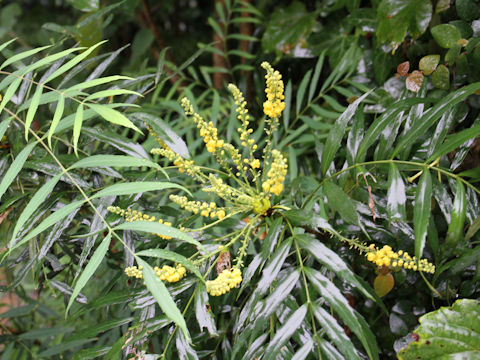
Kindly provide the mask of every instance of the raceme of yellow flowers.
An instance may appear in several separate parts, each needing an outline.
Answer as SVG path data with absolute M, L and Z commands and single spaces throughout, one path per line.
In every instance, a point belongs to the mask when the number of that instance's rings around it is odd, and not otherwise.
M 402 268 L 416 271 L 420 271 L 433 274 L 435 271 L 435 266 L 424 259 L 417 260 L 415 256 L 411 257 L 408 253 L 401 250 L 394 252 L 390 246 L 386 245 L 381 249 L 378 249 L 374 244 L 370 244 L 366 253 L 367 260 L 372 262 L 380 267 L 382 266 L 391 268 L 395 270 Z
M 150 153 L 160 155 L 172 162 L 180 172 L 192 177 L 201 184 L 204 192 L 215 194 L 220 199 L 208 202 L 189 200 L 186 196 L 170 195 L 169 199 L 183 209 L 192 213 L 213 220 L 215 224 L 235 215 L 249 212 L 255 214 L 243 230 L 239 231 L 221 252 L 225 253 L 237 239 L 243 239 L 234 267 L 223 269 L 214 280 L 206 281 L 207 292 L 214 297 L 224 294 L 240 284 L 242 280 L 241 268 L 243 264 L 242 259 L 246 251 L 254 225 L 272 206 L 271 196 L 282 194 L 288 166 L 286 160 L 281 152 L 272 148 L 272 134 L 278 127 L 278 119 L 285 107 L 284 98 L 284 85 L 281 74 L 265 61 L 261 66 L 266 70 L 266 100 L 263 105 L 264 112 L 267 117 L 264 131 L 267 136 L 265 147 L 261 153 L 252 135 L 251 118 L 242 92 L 232 83 L 228 87 L 234 99 L 237 118 L 241 125 L 237 130 L 239 134 L 241 147 L 237 147 L 220 138 L 217 130 L 212 121 L 205 121 L 186 97 L 180 101 L 187 117 L 191 119 L 198 129 L 206 149 L 215 159 L 223 169 L 226 176 L 221 177 L 215 171 L 207 172 L 204 167 L 197 166 L 193 160 L 186 159 L 169 148 L 151 128 L 147 126 L 152 136 L 160 143 L 161 147 L 153 149 Z M 107 210 L 125 218 L 126 221 L 157 221 L 171 227 L 170 223 L 135 210 L 112 207 Z M 178 266 L 174 268 L 165 265 L 162 269 L 154 268 L 160 279 L 170 282 L 178 281 L 185 273 L 185 268 Z M 143 278 L 141 269 L 134 266 L 124 269 L 129 277 Z M 207 254 L 196 261 L 206 261 Z M 220 250 L 209 255 L 219 254 Z

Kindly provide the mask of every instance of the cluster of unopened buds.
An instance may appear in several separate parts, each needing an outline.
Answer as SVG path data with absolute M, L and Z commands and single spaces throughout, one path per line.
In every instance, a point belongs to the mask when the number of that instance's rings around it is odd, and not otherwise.
M 435 266 L 424 259 L 418 259 L 414 256 L 410 256 L 407 252 L 400 250 L 397 252 L 393 251 L 390 246 L 386 245 L 379 249 L 372 243 L 368 248 L 366 255 L 368 261 L 375 263 L 378 267 L 387 267 L 396 270 L 402 268 L 415 271 L 419 271 L 433 274 L 435 271 Z
M 186 269 L 183 265 L 179 264 L 175 266 L 177 267 L 173 267 L 165 265 L 161 268 L 157 267 L 157 266 L 153 268 L 155 272 L 156 276 L 158 276 L 160 280 L 165 281 L 171 283 L 179 281 L 186 273 Z M 143 270 L 142 266 L 137 267 L 137 266 L 126 267 L 125 270 L 126 275 L 130 277 L 134 277 L 138 279 L 142 279 L 143 275 L 142 270 Z
M 126 222 L 139 221 L 147 221 L 152 222 L 156 221 L 161 224 L 168 226 L 172 226 L 172 223 L 167 221 L 163 221 L 163 219 L 156 220 L 156 216 L 152 216 L 142 213 L 141 211 L 129 209 L 125 210 L 117 206 L 109 206 L 107 209 L 108 211 L 121 216 L 124 217 Z M 167 240 L 172 238 L 166 235 L 156 234 L 158 236 Z

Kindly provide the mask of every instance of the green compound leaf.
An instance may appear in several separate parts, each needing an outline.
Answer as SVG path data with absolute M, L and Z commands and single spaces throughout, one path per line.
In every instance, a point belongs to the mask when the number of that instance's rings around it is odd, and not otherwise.
M 399 360 L 413 360 L 419 359 L 423 360 L 432 359 L 440 360 L 445 359 L 480 359 L 480 302 L 477 300 L 466 299 L 456 300 L 452 307 L 444 307 L 420 317 L 420 325 L 415 332 L 419 337 L 418 340 L 411 343 L 405 348 L 399 351 L 397 355 Z
M 431 34 L 439 45 L 444 48 L 450 48 L 455 45 L 457 41 L 461 39 L 461 34 L 459 30 L 454 25 L 446 24 L 443 24 L 435 26 L 431 29 Z
M 163 282 L 157 277 L 153 269 L 148 263 L 137 257 L 136 260 L 139 266 L 143 266 L 143 274 L 146 286 L 155 299 L 166 316 L 181 328 L 187 340 L 190 341 L 189 333 L 184 319 L 181 313 Z

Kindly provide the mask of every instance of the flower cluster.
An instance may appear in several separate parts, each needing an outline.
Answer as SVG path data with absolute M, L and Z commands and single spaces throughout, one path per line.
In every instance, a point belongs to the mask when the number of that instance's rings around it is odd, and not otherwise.
M 262 183 L 262 189 L 266 192 L 270 192 L 278 196 L 283 190 L 283 183 L 285 179 L 287 172 L 287 164 L 285 159 L 281 153 L 277 150 L 272 150 L 272 157 L 273 159 L 271 167 L 267 174 L 268 179 Z
M 191 119 L 199 130 L 207 151 L 213 155 L 222 170 L 197 166 L 193 160 L 185 159 L 170 148 L 151 128 L 147 127 L 151 134 L 160 143 L 160 148 L 150 150 L 152 154 L 160 155 L 177 165 L 179 171 L 192 177 L 202 185 L 201 191 L 220 197 L 219 201 L 191 201 L 186 196 L 170 195 L 169 199 L 181 208 L 205 218 L 215 220 L 193 231 L 202 231 L 238 214 L 249 213 L 253 215 L 245 226 L 234 230 L 229 236 L 230 240 L 226 245 L 225 251 L 229 251 L 237 240 L 242 239 L 238 250 L 234 268 L 230 271 L 230 266 L 220 272 L 215 280 L 207 281 L 207 291 L 214 296 L 224 294 L 242 282 L 241 270 L 251 236 L 261 217 L 269 213 L 269 209 L 286 209 L 282 205 L 271 202 L 272 194 L 279 195 L 284 189 L 284 183 L 287 172 L 287 161 L 280 151 L 272 149 L 272 136 L 278 125 L 278 117 L 285 108 L 283 91 L 284 85 L 279 72 L 274 70 L 267 62 L 261 65 L 267 70 L 266 81 L 266 90 L 267 98 L 264 104 L 264 111 L 267 116 L 264 132 L 267 135 L 262 157 L 259 156 L 250 114 L 243 93 L 232 83 L 228 87 L 233 96 L 236 116 L 241 125 L 237 129 L 239 136 L 239 147 L 219 138 L 218 130 L 211 121 L 206 120 L 196 112 L 191 102 L 186 97 L 180 101 L 187 117 Z M 219 250 L 212 253 L 196 255 L 195 264 L 199 264 L 218 253 Z M 137 214 L 143 220 L 150 220 Z M 137 273 L 132 269 L 128 269 L 133 274 Z M 125 215 L 120 208 L 119 213 Z
M 229 292 L 232 288 L 236 287 L 241 283 L 242 279 L 242 275 L 240 269 L 236 268 L 230 269 L 232 270 L 227 269 L 223 270 L 218 276 L 215 280 L 211 280 L 206 282 L 206 288 L 208 293 L 213 296 L 219 296 Z
M 201 216 L 222 219 L 225 217 L 225 211 L 222 209 L 217 209 L 215 202 L 206 203 L 208 202 L 192 201 L 188 201 L 187 197 L 183 196 L 174 195 L 170 195 L 170 200 L 186 210 L 191 212 L 195 214 L 200 213 Z
M 199 173 L 200 169 L 198 166 L 195 166 L 193 160 L 188 160 L 183 158 L 178 154 L 172 151 L 169 147 L 159 149 L 161 148 L 155 148 L 151 150 L 151 154 L 157 154 L 162 156 L 173 162 L 174 165 L 179 167 L 179 172 L 182 173 L 186 172 L 189 176 L 194 176 Z
M 156 217 L 145 214 L 144 215 L 141 211 L 129 209 L 125 210 L 117 206 L 109 206 L 107 209 L 108 211 L 121 216 L 124 217 L 126 222 L 141 221 L 147 221 L 152 222 L 156 221 L 161 224 L 168 226 L 172 226 L 171 222 L 164 221 L 161 219 L 156 220 Z M 157 234 L 160 237 L 167 240 L 172 238 L 165 235 Z
M 265 92 L 267 96 L 267 100 L 263 104 L 264 113 L 271 118 L 276 118 L 280 116 L 282 112 L 285 108 L 284 96 L 283 94 L 284 90 L 284 85 L 282 79 L 282 75 L 277 71 L 273 69 L 271 65 L 267 62 L 263 62 L 261 65 L 267 72 L 266 77 L 266 87 Z
M 161 279 L 159 280 L 170 282 L 170 283 L 179 281 L 186 273 L 186 270 L 184 266 L 179 263 L 175 268 L 167 265 L 165 265 L 161 268 L 157 267 L 158 266 L 154 267 L 155 274 Z M 143 267 L 132 266 L 125 268 L 125 272 L 127 276 L 142 279 L 143 275 L 142 271 Z
M 257 150 L 258 146 L 254 143 L 254 139 L 251 139 L 250 136 L 253 132 L 253 128 L 248 128 L 249 124 L 250 117 L 248 114 L 248 110 L 246 107 L 246 102 L 240 90 L 233 84 L 229 84 L 228 87 L 232 94 L 234 98 L 236 109 L 237 114 L 237 118 L 241 121 L 243 127 L 236 129 L 239 133 L 242 146 L 248 146 L 253 151 Z
M 200 135 L 204 140 L 208 152 L 213 153 L 215 152 L 217 148 L 221 148 L 224 144 L 224 140 L 219 140 L 217 135 L 218 131 L 214 126 L 212 122 L 206 122 L 199 114 L 195 112 L 193 106 L 186 97 L 181 100 L 181 104 L 187 116 L 192 116 L 194 122 L 200 130 Z
M 366 254 L 367 260 L 372 262 L 379 266 L 389 267 L 395 269 L 401 268 L 430 273 L 435 273 L 435 266 L 424 259 L 418 260 L 415 256 L 411 257 L 408 253 L 401 250 L 395 253 L 390 246 L 386 245 L 381 249 L 379 249 L 372 243 L 368 248 L 369 250 Z

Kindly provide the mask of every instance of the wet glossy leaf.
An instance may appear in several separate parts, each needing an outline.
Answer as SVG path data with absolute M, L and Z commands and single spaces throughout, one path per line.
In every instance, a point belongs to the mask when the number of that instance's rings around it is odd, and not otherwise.
M 401 175 L 396 165 L 392 163 L 390 166 L 388 178 L 387 208 L 388 215 L 390 221 L 402 220 L 406 220 L 406 194 L 405 185 Z
M 406 83 L 406 87 L 411 91 L 416 93 L 419 91 L 424 80 L 424 77 L 421 71 L 416 70 L 407 76 Z
M 143 274 L 146 286 L 155 299 L 166 316 L 181 328 L 187 340 L 189 341 L 190 337 L 185 321 L 181 313 L 164 284 L 155 274 L 154 270 L 152 268 L 148 263 L 137 257 L 136 259 L 139 266 L 143 266 Z
M 321 163 L 322 169 L 322 173 L 325 174 L 330 166 L 330 165 L 342 143 L 342 140 L 344 136 L 347 125 L 355 114 L 356 111 L 359 105 L 373 90 L 371 90 L 363 95 L 351 104 L 347 109 L 336 121 L 333 127 L 330 131 L 322 153 L 322 158 Z
M 414 223 L 415 245 L 415 255 L 419 260 L 422 255 L 426 240 L 427 230 L 429 222 L 432 194 L 432 184 L 431 175 L 429 170 L 424 170 L 420 178 L 416 191 L 414 211 Z
M 209 298 L 204 285 L 200 283 L 196 291 L 195 300 L 195 313 L 198 324 L 202 332 L 205 327 L 210 335 L 211 336 L 217 336 L 218 334 L 213 313 L 209 306 L 208 302 Z
M 412 144 L 417 138 L 421 136 L 447 111 L 480 88 L 480 83 L 474 83 L 461 88 L 456 91 L 451 93 L 439 101 L 423 116 L 422 121 L 415 122 L 411 128 L 407 131 L 405 135 L 400 138 L 393 152 L 392 157 L 393 157 L 401 151 Z
M 378 356 L 379 353 L 375 338 L 364 318 L 353 309 L 349 304 L 347 299 L 342 294 L 338 288 L 327 278 L 318 271 L 310 268 L 305 268 L 305 272 L 313 287 L 318 291 L 321 296 L 329 299 L 329 304 L 350 329 L 355 333 L 363 345 L 370 358 L 375 359 L 379 359 Z
M 391 43 L 394 49 L 402 42 L 407 34 L 407 30 L 412 37 L 416 38 L 423 34 L 427 28 L 432 15 L 432 5 L 430 0 L 383 0 L 378 7 L 377 13 L 378 27 L 376 35 L 380 43 Z
M 419 64 L 419 70 L 421 70 L 424 74 L 428 76 L 429 75 L 436 69 L 438 64 L 440 60 L 440 55 L 428 55 L 421 58 Z
M 480 305 L 478 300 L 462 299 L 455 302 L 452 307 L 443 307 L 438 310 L 429 313 L 423 316 L 419 319 L 420 325 L 415 331 L 419 338 L 418 340 L 410 343 L 407 348 L 399 351 L 397 355 L 400 360 L 427 359 L 441 358 L 450 359 L 473 359 L 480 358 Z
M 471 127 L 451 135 L 446 138 L 444 143 L 427 159 L 427 163 L 437 158 L 447 154 L 452 151 L 456 149 L 463 144 L 469 140 L 479 136 L 480 134 L 480 125 L 475 125 Z
M 313 308 L 315 316 L 321 327 L 325 331 L 332 342 L 348 359 L 361 359 L 360 355 L 353 345 L 352 341 L 345 333 L 344 328 L 340 326 L 338 322 L 329 312 L 324 309 L 319 305 L 315 304 Z
M 456 189 L 455 199 L 451 210 L 450 221 L 447 234 L 445 241 L 445 246 L 450 248 L 454 248 L 463 237 L 464 230 L 464 225 L 466 214 L 466 202 L 465 187 L 461 181 L 457 180 Z
M 450 73 L 448 69 L 445 65 L 439 65 L 433 73 L 432 76 L 432 82 L 435 87 L 444 90 L 448 90 L 450 87 Z
M 266 348 L 265 353 L 264 360 L 274 360 L 281 351 L 282 346 L 285 344 L 297 329 L 301 326 L 307 312 L 307 307 L 305 304 L 300 307 L 292 314 L 289 317 L 282 325 L 279 329 L 276 330 L 275 335 Z
M 457 41 L 461 39 L 461 35 L 458 29 L 454 25 L 446 24 L 441 24 L 431 28 L 431 33 L 433 37 L 440 46 L 444 48 L 450 48 L 457 43 Z
M 271 19 L 266 28 L 262 41 L 262 48 L 268 52 L 276 50 L 288 53 L 302 38 L 306 38 L 314 25 L 315 21 L 315 14 L 308 11 L 303 3 L 295 1 L 286 7 L 277 7 L 271 17 Z
M 389 107 L 381 116 L 377 117 L 374 121 L 369 127 L 365 135 L 358 148 L 356 159 L 360 159 L 370 146 L 378 140 L 382 131 L 388 126 L 395 122 L 397 117 L 400 112 L 417 104 L 422 104 L 430 101 L 429 100 L 420 98 L 412 98 L 399 101 L 394 105 Z
M 361 291 L 364 296 L 373 300 L 372 296 L 358 280 L 353 272 L 339 255 L 319 241 L 306 234 L 298 234 L 296 237 L 301 247 L 307 250 L 316 260 L 340 277 L 354 285 L 357 289 Z
M 342 218 L 346 221 L 352 224 L 360 226 L 359 218 L 354 205 L 352 201 L 348 196 L 339 186 L 335 184 L 328 180 L 324 185 L 324 191 L 328 199 L 328 204 L 333 210 L 337 211 Z
M 379 297 L 383 297 L 389 293 L 393 288 L 395 283 L 393 275 L 390 273 L 386 274 L 378 274 L 375 279 L 374 282 L 374 289 L 376 293 Z

